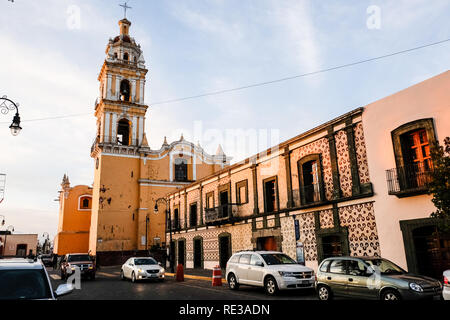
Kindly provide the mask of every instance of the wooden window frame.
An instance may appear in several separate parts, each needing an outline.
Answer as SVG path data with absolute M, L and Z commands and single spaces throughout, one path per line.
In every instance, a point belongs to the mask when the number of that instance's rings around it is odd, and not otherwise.
M 189 226 L 192 227 L 198 227 L 199 223 L 199 214 L 198 216 L 199 210 L 199 206 L 197 201 L 195 201 L 189 204 Z M 192 206 L 196 205 L 196 224 L 194 225 L 192 225 Z
M 215 192 L 213 191 L 206 193 L 206 209 L 211 209 L 215 207 Z M 212 206 L 210 206 L 209 199 L 212 198 Z
M 273 208 L 277 210 L 271 211 L 272 212 L 276 212 L 280 210 L 279 192 L 278 181 L 278 176 L 272 176 L 274 177 L 270 177 L 263 180 L 263 190 L 264 208 L 264 212 L 266 213 L 270 213 L 267 211 L 267 207 L 266 188 L 266 184 L 273 181 L 274 182 L 275 190 L 276 204 L 277 208 Z
M 299 184 L 299 188 L 301 204 L 303 206 L 320 203 L 326 201 L 324 189 L 323 171 L 322 158 L 321 154 L 311 154 L 302 158 L 297 162 L 298 174 Z M 311 161 L 317 161 L 318 165 L 318 174 L 319 194 L 320 200 L 317 202 L 307 202 L 306 197 L 304 191 L 305 183 L 304 185 L 303 170 L 303 165 Z
M 248 179 L 246 179 L 236 183 L 236 203 L 240 205 L 247 204 L 249 203 L 248 184 Z M 245 201 L 242 201 L 241 196 L 240 190 L 241 188 L 245 188 Z

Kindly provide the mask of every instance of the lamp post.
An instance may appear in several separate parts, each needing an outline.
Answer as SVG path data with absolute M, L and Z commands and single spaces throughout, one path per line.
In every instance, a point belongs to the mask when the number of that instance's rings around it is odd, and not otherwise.
M 168 223 L 169 231 L 170 242 L 169 245 L 169 259 L 171 272 L 174 273 L 174 254 L 172 251 L 172 224 L 171 220 L 169 204 L 166 198 L 160 198 L 155 201 L 154 213 L 158 213 L 158 202 L 162 201 L 165 203 L 166 207 L 166 212 L 165 210 L 166 218 L 166 231 L 167 229 L 167 225 Z
M 11 111 L 15 109 L 16 113 L 13 119 L 12 123 L 9 127 L 13 136 L 17 136 L 20 132 L 22 129 L 20 126 L 20 122 L 21 122 L 19 114 L 19 109 L 18 111 L 19 104 L 7 98 L 6 94 L 5 96 L 1 97 L 0 100 L 0 113 L 5 115 L 9 113 Z
M 5 254 L 7 247 L 6 248 L 7 238 L 8 232 L 14 232 L 14 226 L 11 225 L 6 228 L 5 237 L 4 248 L 3 252 L 3 256 L 5 256 Z

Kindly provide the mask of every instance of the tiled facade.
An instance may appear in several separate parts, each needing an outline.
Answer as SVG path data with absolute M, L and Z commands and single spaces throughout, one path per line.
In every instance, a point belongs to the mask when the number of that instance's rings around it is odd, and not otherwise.
M 228 255 L 241 250 L 263 248 L 267 245 L 265 241 L 269 238 L 274 240 L 271 249 L 283 251 L 293 258 L 297 258 L 297 244 L 302 243 L 305 264 L 315 268 L 327 253 L 323 243 L 331 239 L 340 239 L 340 247 L 344 254 L 359 255 L 380 255 L 378 236 L 371 199 L 373 195 L 368 168 L 361 120 L 362 108 L 349 113 L 279 145 L 266 152 L 250 158 L 240 164 L 231 166 L 212 176 L 201 179 L 185 188 L 168 195 L 172 222 L 174 218 L 174 209 L 179 207 L 181 229 L 171 233 L 176 249 L 175 255 L 177 263 L 181 262 L 178 249 L 184 244 L 178 245 L 180 240 L 185 241 L 185 260 L 186 267 L 194 267 L 194 239 L 202 239 L 202 252 L 197 254 L 197 261 L 201 255 L 202 267 L 211 268 L 221 263 L 221 255 Z M 319 179 L 314 200 L 305 200 L 307 192 L 304 169 L 300 170 L 305 160 L 310 158 L 318 160 Z M 227 215 L 226 220 L 209 221 L 207 216 L 208 208 L 208 197 L 213 195 L 209 208 L 221 212 L 221 192 L 226 192 L 232 218 Z M 185 223 L 185 215 L 189 216 L 189 212 L 185 210 L 185 204 L 198 203 L 199 217 L 195 226 Z M 276 187 L 269 190 L 274 196 L 273 211 L 268 210 L 273 205 L 268 203 L 267 189 L 272 187 L 266 183 L 272 181 Z M 220 239 L 223 235 L 229 237 L 231 244 L 231 253 L 226 250 Z M 300 238 L 296 240 L 295 220 L 298 220 L 298 233 Z M 241 191 L 243 199 L 238 204 L 238 195 Z M 246 189 L 238 191 L 238 185 L 245 185 Z M 165 241 L 170 242 L 168 229 Z

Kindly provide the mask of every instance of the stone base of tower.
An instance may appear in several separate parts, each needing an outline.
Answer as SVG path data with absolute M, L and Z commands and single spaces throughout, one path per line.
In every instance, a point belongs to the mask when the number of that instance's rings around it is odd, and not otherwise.
M 155 252 L 151 252 L 148 250 L 135 250 L 131 251 L 112 251 L 98 252 L 96 257 L 98 265 L 103 266 L 116 266 L 121 265 L 126 262 L 129 258 L 134 257 L 146 257 L 150 256 L 154 258 L 159 262 L 165 265 L 166 257 L 165 250 L 160 250 Z

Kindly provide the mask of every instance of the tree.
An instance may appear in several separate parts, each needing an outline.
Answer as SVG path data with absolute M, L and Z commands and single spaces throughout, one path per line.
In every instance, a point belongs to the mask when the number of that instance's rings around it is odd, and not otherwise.
M 441 146 L 437 143 L 432 147 L 431 152 L 433 163 L 433 169 L 430 173 L 430 181 L 428 184 L 428 191 L 433 197 L 432 201 L 437 210 L 431 214 L 431 217 L 437 219 L 439 230 L 444 233 L 450 233 L 450 137 L 446 137 L 444 141 L 444 146 Z

